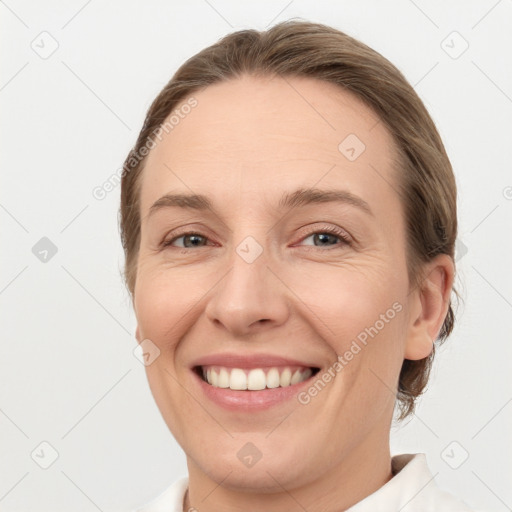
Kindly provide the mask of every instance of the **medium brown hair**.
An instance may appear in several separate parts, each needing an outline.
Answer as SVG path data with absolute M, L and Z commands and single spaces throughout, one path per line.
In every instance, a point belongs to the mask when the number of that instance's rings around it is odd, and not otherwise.
M 456 185 L 450 162 L 435 125 L 421 100 L 399 70 L 379 53 L 344 33 L 322 24 L 291 20 L 277 24 L 267 31 L 243 30 L 232 33 L 187 60 L 177 71 L 150 106 L 137 141 L 124 163 L 121 184 L 121 202 L 119 216 L 121 238 L 126 258 L 124 273 L 125 282 L 133 301 L 140 239 L 140 182 L 148 146 L 173 110 L 193 94 L 209 85 L 248 75 L 291 77 L 308 77 L 332 83 L 355 95 L 374 111 L 393 137 L 399 157 L 399 182 L 397 190 L 401 197 L 407 227 L 408 271 L 412 286 L 418 286 L 424 277 L 421 273 L 422 264 L 432 260 L 437 254 L 449 254 L 453 259 L 457 228 L 456 201 Z M 413 412 L 416 398 L 425 390 L 435 350 L 427 358 L 420 360 L 405 360 L 400 373 L 397 394 L 401 419 Z M 454 314 L 451 302 L 437 341 L 442 342 L 453 330 Z

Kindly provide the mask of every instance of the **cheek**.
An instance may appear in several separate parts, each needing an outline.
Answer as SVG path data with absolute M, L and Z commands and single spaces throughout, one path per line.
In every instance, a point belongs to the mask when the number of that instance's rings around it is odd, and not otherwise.
M 389 271 L 385 265 L 359 265 L 357 269 L 348 265 L 344 267 L 319 266 L 306 274 L 297 275 L 291 287 L 305 304 L 304 312 L 314 331 L 320 334 L 333 351 L 333 364 L 337 357 L 340 366 L 332 370 L 343 378 L 335 380 L 340 393 L 348 399 L 347 407 L 359 409 L 363 402 L 369 407 L 374 407 L 376 402 L 386 403 L 394 397 L 389 390 L 393 389 L 402 363 L 406 329 L 406 312 L 403 298 L 407 293 L 407 282 L 400 275 Z M 339 408 L 332 403 L 334 412 Z
M 194 277 L 183 271 L 172 272 L 168 269 L 150 268 L 146 266 L 139 271 L 137 278 L 137 284 L 134 298 L 136 315 L 141 337 L 150 339 L 160 347 L 165 342 L 167 348 L 178 340 L 181 335 L 186 329 L 194 307 L 200 300 L 205 291 L 195 286 Z
M 306 307 L 304 310 L 311 322 L 315 322 L 315 327 L 337 352 L 346 349 L 347 343 L 358 338 L 364 341 L 365 335 L 369 337 L 368 330 L 375 336 L 375 329 L 381 334 L 389 334 L 401 331 L 403 317 L 398 310 L 403 310 L 401 299 L 404 295 L 406 282 L 392 273 L 383 265 L 359 265 L 346 264 L 342 266 L 324 265 L 312 265 L 303 272 L 297 272 L 289 276 L 290 286 Z

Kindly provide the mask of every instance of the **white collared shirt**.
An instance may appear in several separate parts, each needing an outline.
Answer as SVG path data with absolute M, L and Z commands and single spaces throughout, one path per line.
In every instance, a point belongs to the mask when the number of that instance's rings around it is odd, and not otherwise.
M 472 512 L 464 503 L 438 487 L 427 465 L 425 454 L 403 454 L 392 457 L 392 468 L 395 476 L 378 490 L 350 508 L 345 512 Z M 184 477 L 173 484 L 157 497 L 134 512 L 183 512 L 183 502 L 188 483 L 188 478 Z

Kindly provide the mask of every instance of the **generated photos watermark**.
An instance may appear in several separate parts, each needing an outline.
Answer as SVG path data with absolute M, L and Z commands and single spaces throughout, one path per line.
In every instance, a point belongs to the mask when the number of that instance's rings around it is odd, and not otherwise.
M 336 361 L 326 370 L 319 374 L 313 384 L 306 390 L 301 392 L 297 395 L 297 399 L 301 404 L 306 405 L 324 389 L 326 385 L 334 379 L 338 373 L 340 373 L 368 343 L 368 341 L 378 335 L 381 330 L 403 310 L 403 305 L 397 301 L 384 313 L 380 314 L 379 319 L 376 320 L 373 325 L 362 330 L 352 341 L 349 348 L 343 354 L 339 355 Z

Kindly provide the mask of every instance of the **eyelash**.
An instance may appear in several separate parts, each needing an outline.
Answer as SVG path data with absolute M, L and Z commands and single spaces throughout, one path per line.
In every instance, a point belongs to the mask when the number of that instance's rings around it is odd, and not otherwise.
M 305 235 L 301 240 L 302 241 L 315 234 L 328 234 L 335 235 L 340 239 L 341 243 L 333 245 L 329 247 L 346 246 L 352 246 L 352 241 L 345 231 L 332 226 L 320 229 L 312 230 Z M 183 253 L 188 252 L 195 247 L 188 248 L 182 247 L 173 247 L 172 243 L 181 238 L 191 235 L 197 235 L 207 240 L 207 237 L 196 231 L 186 231 L 188 232 L 179 233 L 169 240 L 164 240 L 161 245 L 162 249 L 172 247 Z M 304 246 L 310 249 L 322 249 L 322 246 Z M 203 245 L 196 248 L 204 247 Z
M 344 246 L 350 246 L 352 243 L 352 241 L 347 233 L 343 230 L 339 228 L 331 226 L 327 226 L 320 229 L 314 229 L 310 230 L 301 238 L 301 242 L 315 234 L 326 234 L 335 235 L 340 241 L 340 243 L 333 244 L 332 246 L 313 246 L 315 245 L 307 246 L 301 246 L 307 248 L 307 250 L 321 250 L 326 248 L 329 250 L 337 247 Z

